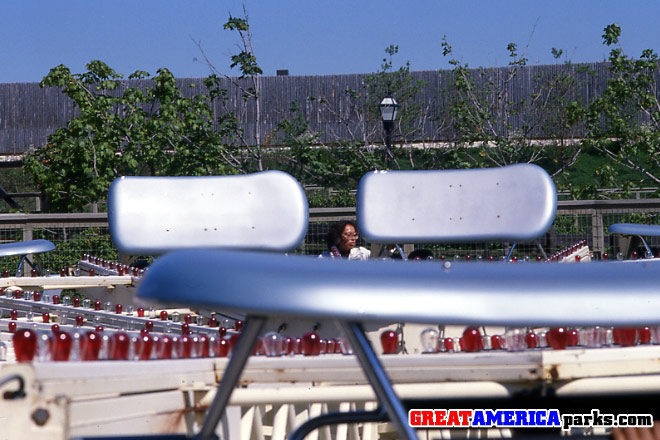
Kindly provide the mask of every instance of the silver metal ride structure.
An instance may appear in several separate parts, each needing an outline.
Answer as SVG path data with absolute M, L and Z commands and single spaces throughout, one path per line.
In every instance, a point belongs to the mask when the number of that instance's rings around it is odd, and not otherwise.
M 121 252 L 131 255 L 161 255 L 138 282 L 137 297 L 141 302 L 221 311 L 245 318 L 245 323 L 197 433 L 156 435 L 148 438 L 180 438 L 213 439 L 228 435 L 221 428 L 227 407 L 264 329 L 286 322 L 309 321 L 336 322 L 347 338 L 379 404 L 374 410 L 327 413 L 303 423 L 289 438 L 300 439 L 323 425 L 378 421 L 391 423 L 397 438 L 416 439 L 421 434 L 409 425 L 408 410 L 416 404 L 399 398 L 385 366 L 392 364 L 391 374 L 398 375 L 397 364 L 377 355 L 363 327 L 395 323 L 520 327 L 599 326 L 633 327 L 660 326 L 660 264 L 652 258 L 631 264 L 598 263 L 574 265 L 461 263 L 456 261 L 407 263 L 373 260 L 358 264 L 287 254 L 303 241 L 308 223 L 307 202 L 302 188 L 292 177 L 280 172 L 266 172 L 248 176 L 181 178 L 121 178 L 112 184 L 109 200 L 109 221 L 114 243 Z M 551 226 L 556 210 L 556 190 L 549 176 L 535 165 L 517 165 L 495 169 L 451 171 L 377 171 L 364 176 L 358 188 L 357 211 L 359 230 L 368 242 L 381 244 L 462 242 L 481 240 L 516 242 L 538 238 Z M 505 405 L 505 399 L 480 398 L 478 393 L 439 402 L 446 407 Z M 474 355 L 478 362 L 516 363 L 513 352 L 489 357 Z M 603 401 L 597 392 L 573 392 L 569 399 L 587 399 L 585 405 Z M 633 399 L 651 401 L 660 389 L 656 384 L 645 389 L 647 400 L 630 391 Z M 514 405 L 544 405 L 536 399 L 550 394 L 525 401 L 510 399 Z M 290 359 L 281 359 L 282 369 L 293 365 Z M 615 405 L 631 401 L 614 396 Z M 272 359 L 270 368 L 277 369 L 278 359 Z M 549 400 L 550 404 L 562 404 L 561 400 Z M 410 357 L 423 365 L 426 360 Z

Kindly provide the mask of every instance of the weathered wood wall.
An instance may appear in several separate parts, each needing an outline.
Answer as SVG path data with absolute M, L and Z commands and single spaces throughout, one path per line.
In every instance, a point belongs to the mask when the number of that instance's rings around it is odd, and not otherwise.
M 259 77 L 261 116 L 260 124 L 256 125 L 256 107 L 253 100 L 246 103 L 242 98 L 240 90 L 228 80 L 224 80 L 229 99 L 226 108 L 218 102 L 216 111 L 235 111 L 244 130 L 246 140 L 254 145 L 258 134 L 262 143 L 276 142 L 275 132 L 280 121 L 292 116 L 289 108 L 293 100 L 297 101 L 313 132 L 319 133 L 323 142 L 331 142 L 337 139 L 351 139 L 363 133 L 363 128 L 352 109 L 355 103 L 346 94 L 347 89 L 356 90 L 364 100 L 366 74 L 344 75 Z M 72 102 L 55 88 L 42 89 L 38 83 L 0 83 L 0 154 L 20 154 L 30 148 L 45 145 L 49 134 L 66 123 L 75 113 Z M 529 98 L 533 92 L 535 80 L 539 75 L 570 74 L 577 78 L 579 85 L 575 91 L 575 99 L 580 102 L 590 102 L 604 90 L 609 73 L 605 63 L 574 65 L 566 64 L 535 66 L 525 66 L 507 86 L 510 97 L 515 100 Z M 417 101 L 426 111 L 424 124 L 416 136 L 417 140 L 442 141 L 451 136 L 442 125 L 442 117 L 446 102 L 446 91 L 450 89 L 453 72 L 445 70 L 412 72 L 414 78 L 425 81 L 426 85 L 417 97 Z M 188 96 L 205 91 L 202 78 L 176 80 L 180 88 Z M 489 69 L 487 77 L 480 76 L 477 71 L 473 71 L 477 83 L 492 80 L 497 84 L 502 84 L 510 67 Z M 591 69 L 590 75 L 584 72 L 585 68 Z M 145 87 L 149 81 L 143 81 Z

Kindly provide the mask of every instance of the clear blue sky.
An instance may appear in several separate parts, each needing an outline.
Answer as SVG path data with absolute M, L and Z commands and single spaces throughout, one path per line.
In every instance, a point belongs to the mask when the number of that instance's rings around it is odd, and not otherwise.
M 622 0 L 455 0 L 317 0 L 187 0 L 0 0 L 0 82 L 38 82 L 54 65 L 65 64 L 74 72 L 82 72 L 90 59 L 99 59 L 126 75 L 138 69 L 154 74 L 159 67 L 167 67 L 178 77 L 199 77 L 208 75 L 208 68 L 193 59 L 201 57 L 193 40 L 199 40 L 215 65 L 229 74 L 229 53 L 237 50 L 238 36 L 221 28 L 230 13 L 241 16 L 243 3 L 248 11 L 257 59 L 265 75 L 274 75 L 277 69 L 289 69 L 291 75 L 365 73 L 377 71 L 389 44 L 399 45 L 398 65 L 409 60 L 413 70 L 435 70 L 449 67 L 441 51 L 442 36 L 446 35 L 458 58 L 472 67 L 507 65 L 506 45 L 515 41 L 533 64 L 552 63 L 551 47 L 561 48 L 572 62 L 603 61 L 609 52 L 600 38 L 606 25 L 616 22 L 623 28 L 622 45 L 627 54 L 638 56 L 645 47 L 660 51 L 660 2 L 655 0 L 626 1 Z

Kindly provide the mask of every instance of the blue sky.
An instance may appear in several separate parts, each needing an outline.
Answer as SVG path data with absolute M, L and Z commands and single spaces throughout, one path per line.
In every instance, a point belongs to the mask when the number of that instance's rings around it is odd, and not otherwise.
M 237 50 L 238 36 L 221 28 L 230 13 L 240 16 L 245 3 L 252 29 L 257 60 L 266 75 L 274 75 L 277 69 L 289 69 L 291 75 L 366 73 L 378 70 L 386 47 L 392 43 L 400 46 L 395 65 L 410 61 L 412 70 L 435 70 L 449 67 L 441 49 L 442 36 L 446 35 L 458 58 L 472 67 L 506 65 L 508 61 L 506 47 L 509 42 L 516 42 L 532 64 L 553 63 L 551 48 L 560 48 L 572 62 L 603 61 L 609 51 L 602 43 L 603 28 L 610 23 L 618 22 L 623 31 L 621 42 L 625 53 L 638 56 L 645 47 L 660 51 L 660 2 L 648 0 L 629 1 L 595 0 L 463 0 L 459 1 L 437 0 L 324 0 L 245 0 L 113 0 L 0 0 L 0 82 L 37 82 L 54 66 L 65 63 L 73 72 L 82 72 L 90 59 L 100 59 L 125 76 L 139 69 L 154 74 L 159 67 L 167 67 L 178 77 L 199 77 L 208 75 L 208 67 L 194 60 L 201 56 L 193 40 L 199 40 L 213 63 L 224 72 L 229 73 L 229 54 Z

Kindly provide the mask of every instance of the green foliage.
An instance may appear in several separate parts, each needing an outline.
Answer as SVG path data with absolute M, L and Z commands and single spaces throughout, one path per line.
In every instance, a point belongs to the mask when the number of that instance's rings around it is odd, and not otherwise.
M 553 47 L 551 50 L 551 52 L 553 56 L 555 59 L 559 59 L 562 55 L 564 53 L 563 49 L 558 49 Z
M 111 260 L 117 260 L 117 252 L 112 243 L 106 229 L 94 228 L 89 228 L 77 231 L 68 230 L 69 235 L 65 241 L 61 238 L 62 230 L 56 232 L 51 230 L 37 229 L 33 231 L 34 239 L 43 239 L 52 240 L 56 245 L 56 250 L 38 255 L 42 268 L 53 273 L 59 273 L 59 269 L 75 266 L 85 253 Z M 7 270 L 14 276 L 21 258 L 17 257 L 5 257 L 0 260 L 0 272 Z M 14 237 L 14 241 L 20 241 L 23 237 Z
M 398 52 L 398 46 L 390 45 L 385 50 L 386 55 L 379 70 L 365 77 L 362 86 L 356 89 L 348 89 L 344 91 L 346 110 L 337 111 L 329 106 L 322 106 L 328 102 L 324 97 L 311 96 L 307 99 L 318 101 L 323 109 L 334 116 L 337 122 L 346 127 L 350 134 L 346 139 L 335 136 L 333 147 L 325 147 L 331 160 L 340 161 L 342 165 L 351 175 L 358 170 L 384 169 L 391 167 L 399 169 L 408 167 L 399 161 L 410 158 L 408 154 L 400 155 L 397 148 L 391 151 L 379 145 L 386 145 L 379 105 L 384 97 L 393 97 L 399 105 L 398 115 L 393 127 L 393 142 L 404 147 L 411 141 L 417 139 L 421 129 L 428 116 L 428 109 L 423 109 L 415 98 L 427 84 L 423 81 L 417 80 L 411 72 L 409 62 L 395 70 L 393 59 Z M 350 154 L 357 154 L 356 159 L 350 158 Z M 414 166 L 414 162 L 407 166 Z
M 73 233 L 65 240 L 58 239 L 58 236 L 53 237 L 52 232 L 47 230 L 34 230 L 34 237 L 52 240 L 56 243 L 56 250 L 48 253 L 42 254 L 41 258 L 44 268 L 50 269 L 52 273 L 57 273 L 61 268 L 75 266 L 85 253 L 113 261 L 117 260 L 117 251 L 113 245 L 107 230 L 98 228 L 87 228 Z
M 72 100 L 79 114 L 50 136 L 46 146 L 29 152 L 25 159 L 25 168 L 47 197 L 49 210 L 73 212 L 82 210 L 88 205 L 105 199 L 109 185 L 115 178 L 124 175 L 200 175 L 233 173 L 232 165 L 224 159 L 228 149 L 223 139 L 234 134 L 237 126 L 231 115 L 221 116 L 215 128 L 212 100 L 220 95 L 197 95 L 191 98 L 184 97 L 176 85 L 174 76 L 166 69 L 160 69 L 151 82 L 145 84 L 146 72 L 138 71 L 129 76 L 137 82 L 127 86 L 120 83 L 122 76 L 101 61 L 92 61 L 87 66 L 87 72 L 73 75 L 65 65 L 54 67 L 42 81 L 42 87 L 58 87 Z M 213 82 L 211 77 L 206 84 Z
M 399 48 L 395 45 L 389 45 L 385 50 L 387 57 L 382 59 L 382 65 L 378 72 L 366 76 L 364 80 L 366 98 L 363 105 L 364 119 L 373 121 L 376 127 L 375 134 L 379 137 L 381 142 L 385 143 L 382 137 L 383 133 L 379 105 L 383 98 L 392 97 L 396 100 L 399 106 L 397 117 L 394 127 L 393 140 L 397 141 L 404 145 L 416 139 L 422 128 L 424 119 L 423 110 L 421 106 L 415 99 L 423 87 L 427 85 L 424 81 L 415 79 L 410 70 L 410 63 L 408 62 L 394 70 L 393 58 L 398 52 Z M 401 169 L 401 165 L 392 151 L 384 151 L 380 159 L 387 164 L 387 156 L 393 159 L 393 168 Z
M 120 81 L 123 77 L 101 61 L 91 61 L 84 73 L 74 74 L 64 65 L 57 66 L 42 80 L 42 87 L 58 87 L 74 104 L 79 114 L 49 137 L 48 145 L 30 152 L 25 159 L 25 170 L 46 196 L 50 211 L 78 211 L 105 198 L 110 181 L 121 175 L 197 175 L 243 173 L 275 168 L 289 172 L 303 184 L 340 190 L 310 193 L 312 207 L 355 203 L 348 189 L 354 189 L 362 175 L 374 169 L 440 169 L 499 166 L 526 162 L 539 164 L 555 177 L 557 186 L 577 198 L 621 197 L 650 182 L 660 184 L 660 102 L 658 92 L 658 55 L 646 49 L 638 59 L 627 57 L 617 45 L 622 31 L 616 23 L 604 28 L 603 43 L 611 47 L 609 61 L 614 75 L 603 95 L 586 108 L 577 101 L 578 73 L 585 73 L 567 61 L 556 73 L 535 75 L 532 95 L 519 97 L 514 92 L 517 79 L 527 68 L 528 59 L 515 43 L 508 44 L 509 67 L 499 78 L 495 69 L 471 69 L 456 58 L 445 37 L 440 48 L 452 67 L 452 87 L 438 91 L 438 107 L 447 112 L 434 115 L 416 100 L 426 83 L 415 78 L 407 62 L 396 69 L 394 59 L 400 49 L 395 44 L 387 47 L 379 71 L 365 77 L 362 87 L 346 90 L 341 112 L 335 115 L 338 123 L 348 127 L 350 135 L 344 139 L 335 138 L 330 146 L 321 143 L 319 134 L 309 129 L 308 118 L 299 102 L 293 102 L 287 116 L 263 142 L 261 138 L 260 69 L 252 45 L 247 13 L 242 17 L 229 17 L 223 28 L 239 35 L 239 51 L 231 56 L 230 68 L 240 71 L 238 79 L 222 74 L 209 63 L 214 73 L 204 80 L 206 93 L 184 98 L 168 69 L 160 69 L 152 79 L 146 71 L 133 72 L 129 85 Z M 394 128 L 394 143 L 401 146 L 389 150 L 379 147 L 385 142 L 378 105 L 385 96 L 393 96 L 400 105 Z M 449 138 L 445 147 L 419 148 L 423 123 L 434 117 L 442 134 L 433 138 Z M 227 78 L 238 89 L 245 104 L 238 115 L 228 110 L 216 116 L 213 104 L 228 104 L 228 92 L 222 86 Z M 238 120 L 255 123 L 256 145 L 248 145 L 239 127 Z M 565 56 L 563 49 L 551 48 L 555 60 Z M 619 187 L 617 194 L 602 193 L 599 188 Z M 308 100 L 326 104 L 324 97 L 309 96 Z M 275 138 L 280 148 L 267 148 Z M 589 136 L 580 140 L 585 128 Z
M 241 74 L 240 78 L 245 78 L 254 75 L 259 75 L 263 73 L 262 69 L 258 65 L 256 61 L 256 57 L 252 54 L 246 51 L 242 51 L 238 54 L 231 56 L 232 62 L 230 69 L 238 66 L 241 71 Z
M 241 72 L 240 78 L 246 78 L 263 74 L 262 70 L 258 65 L 254 54 L 250 44 L 246 44 L 240 52 L 231 56 L 232 63 L 229 68 L 238 67 Z M 230 15 L 229 20 L 222 26 L 226 30 L 237 31 L 243 40 L 246 43 L 246 38 L 249 34 L 250 28 L 247 17 L 243 18 L 238 17 L 234 17 Z
M 311 132 L 307 123 L 297 102 L 293 102 L 289 110 L 293 116 L 279 123 L 279 143 L 284 146 L 278 157 L 278 168 L 291 174 L 303 184 L 327 187 L 354 188 L 362 175 L 372 170 L 382 168 L 381 156 L 375 150 L 368 148 L 358 141 L 348 142 L 343 141 L 333 145 L 319 145 L 318 135 Z
M 4 272 L 5 270 L 9 271 L 10 276 L 14 276 L 18 267 L 20 263 L 21 257 L 19 256 L 10 256 L 8 257 L 3 257 L 0 261 L 0 272 Z
M 612 46 L 608 59 L 613 77 L 608 81 L 608 85 L 602 96 L 593 102 L 587 115 L 589 126 L 588 142 L 615 164 L 638 172 L 655 185 L 660 184 L 660 91 L 658 61 L 658 56 L 653 50 L 645 49 L 637 59 L 626 55 L 618 45 L 621 32 L 619 25 L 613 24 L 605 28 L 603 36 L 604 44 Z M 613 185 L 625 185 L 626 181 L 607 169 L 603 169 L 603 174 Z
M 242 98 L 245 103 L 254 105 L 255 111 L 253 115 L 248 115 L 248 105 L 244 106 L 240 118 L 253 121 L 255 129 L 256 145 L 250 145 L 242 138 L 242 133 L 238 133 L 237 139 L 241 144 L 248 157 L 243 160 L 243 172 L 245 172 L 245 165 L 252 162 L 257 171 L 264 171 L 264 150 L 260 133 L 261 117 L 261 102 L 259 98 L 261 91 L 261 84 L 259 76 L 264 73 L 258 65 L 252 41 L 252 36 L 248 20 L 247 11 L 244 5 L 243 12 L 244 17 L 234 17 L 230 14 L 228 21 L 224 24 L 223 28 L 237 33 L 240 39 L 240 52 L 231 55 L 231 69 L 238 68 L 240 72 L 239 81 L 222 73 L 212 63 L 206 62 L 213 72 L 230 80 L 234 86 L 240 90 Z
M 584 235 L 588 235 L 592 229 L 590 217 L 578 215 L 560 215 L 555 218 L 553 225 L 557 234 Z
M 0 168 L 0 184 L 9 194 L 22 193 L 37 193 L 40 191 L 35 186 L 32 181 L 23 168 Z M 37 206 L 37 202 L 35 197 L 14 197 L 14 199 L 20 206 L 22 212 L 32 212 L 36 210 Z M 17 210 L 4 201 L 0 203 L 0 212 L 16 212 Z
M 368 172 L 378 169 L 384 169 L 385 165 L 383 156 L 378 151 L 368 147 L 358 141 L 341 142 L 328 148 L 327 150 L 331 159 L 331 166 L 335 170 L 323 180 L 325 186 L 344 188 L 356 188 L 361 177 Z
M 228 20 L 223 26 L 223 29 L 243 31 L 247 32 L 249 30 L 249 26 L 248 22 L 246 18 L 234 17 L 230 16 Z
M 635 213 L 616 214 L 612 214 L 609 216 L 604 216 L 604 221 L 608 222 L 605 224 L 622 223 L 630 223 L 652 225 L 656 225 L 660 224 L 660 214 L 656 212 L 633 212 Z
M 635 190 L 644 187 L 643 175 L 613 162 L 588 143 L 585 143 L 582 154 L 575 164 L 556 177 L 555 182 L 559 191 L 568 191 L 571 199 L 579 200 L 596 199 L 616 199 L 635 198 Z M 618 177 L 613 181 L 612 176 Z
M 614 23 L 609 25 L 604 28 L 604 33 L 602 37 L 604 41 L 603 44 L 610 46 L 614 44 L 618 44 L 618 39 L 621 34 L 621 30 L 618 24 Z
M 294 101 L 291 105 L 289 110 L 295 115 L 292 119 L 283 120 L 278 127 L 281 134 L 279 141 L 283 145 L 288 149 L 283 151 L 282 158 L 282 168 L 294 176 L 298 181 L 315 184 L 320 172 L 322 174 L 325 170 L 325 161 L 323 160 L 326 155 L 320 148 L 315 147 L 318 143 L 318 134 L 310 132 L 307 122 L 303 116 L 297 101 Z
M 528 60 L 519 53 L 517 45 L 511 42 L 507 47 L 510 59 L 510 67 L 504 77 L 498 78 L 494 69 L 482 69 L 473 70 L 462 64 L 452 55 L 452 48 L 444 38 L 442 46 L 444 56 L 449 56 L 453 71 L 453 87 L 445 92 L 449 97 L 449 108 L 450 130 L 454 135 L 454 145 L 460 148 L 467 146 L 480 146 L 479 154 L 471 157 L 463 164 L 475 167 L 492 166 L 502 166 L 517 163 L 544 163 L 547 171 L 553 175 L 559 174 L 576 161 L 581 152 L 581 146 L 574 139 L 584 111 L 573 98 L 575 89 L 579 84 L 570 71 L 570 63 L 566 65 L 566 72 L 549 75 L 537 75 L 533 80 L 535 89 L 531 95 L 518 98 L 513 94 L 514 79 L 522 72 Z M 537 142 L 538 138 L 552 132 L 551 138 L 542 143 Z M 553 55 L 558 58 L 563 53 L 553 48 Z
M 331 191 L 327 189 L 322 189 L 320 190 L 316 190 L 308 191 L 307 194 L 308 201 L 310 208 L 344 207 L 354 207 L 356 203 L 355 195 L 347 190 Z

